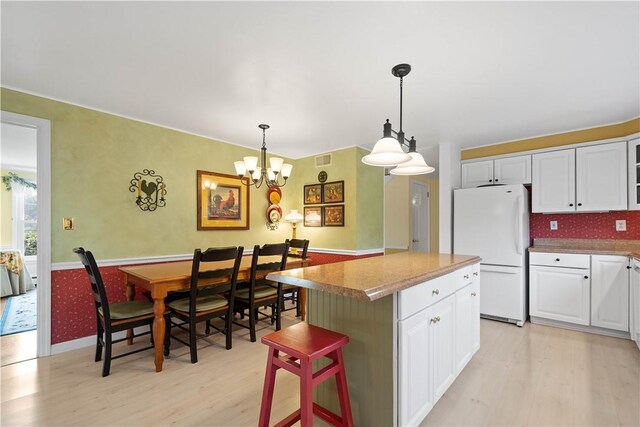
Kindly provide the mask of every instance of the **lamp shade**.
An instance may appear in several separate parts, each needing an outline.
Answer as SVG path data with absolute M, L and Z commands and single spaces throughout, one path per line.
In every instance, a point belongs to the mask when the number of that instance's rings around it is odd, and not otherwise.
M 270 181 L 275 181 L 276 177 L 275 173 L 274 172 L 271 168 L 268 168 L 267 171 L 267 176 Z
M 385 167 L 398 165 L 411 160 L 411 156 L 403 151 L 398 141 L 392 137 L 384 137 L 377 142 L 369 155 L 362 157 L 362 162 L 368 165 Z
M 246 167 L 244 161 L 235 161 L 234 164 L 236 172 L 236 173 L 238 176 L 242 176 L 244 175 L 246 171 Z
M 303 215 L 299 213 L 297 209 L 293 209 L 283 218 L 287 221 L 295 224 L 303 220 Z
M 251 173 L 256 170 L 258 161 L 258 158 L 254 156 L 247 156 L 243 158 L 246 168 L 246 170 L 250 172 Z
M 410 152 L 411 160 L 407 162 L 403 163 L 399 165 L 395 168 L 389 172 L 393 175 L 416 175 L 427 174 L 435 171 L 435 169 L 427 164 L 424 159 L 422 155 L 416 152 Z
M 271 157 L 270 159 L 270 163 L 271 169 L 275 174 L 279 173 L 282 169 L 283 164 L 284 160 L 282 158 L 276 157 Z
M 282 165 L 281 174 L 284 178 L 288 178 L 290 176 L 293 166 L 290 164 L 285 163 Z

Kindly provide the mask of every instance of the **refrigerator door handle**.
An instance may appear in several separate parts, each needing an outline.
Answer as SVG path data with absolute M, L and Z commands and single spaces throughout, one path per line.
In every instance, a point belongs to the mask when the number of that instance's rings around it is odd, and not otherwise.
M 522 248 L 523 244 L 522 239 L 523 229 L 522 218 L 524 214 L 523 210 L 524 208 L 523 200 L 523 196 L 518 196 L 517 201 L 517 214 L 516 212 L 517 220 L 517 225 L 516 248 L 516 252 L 520 255 L 522 255 Z

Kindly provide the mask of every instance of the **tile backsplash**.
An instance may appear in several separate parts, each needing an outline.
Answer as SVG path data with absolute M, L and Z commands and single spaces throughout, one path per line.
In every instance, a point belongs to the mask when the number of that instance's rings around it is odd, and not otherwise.
M 640 211 L 622 211 L 618 212 L 592 213 L 558 214 L 550 214 L 530 213 L 530 235 L 532 240 L 538 238 L 561 238 L 584 239 L 602 239 L 635 240 L 640 239 Z M 626 220 L 626 231 L 616 231 L 616 220 Z M 550 221 L 557 221 L 557 230 L 550 230 Z

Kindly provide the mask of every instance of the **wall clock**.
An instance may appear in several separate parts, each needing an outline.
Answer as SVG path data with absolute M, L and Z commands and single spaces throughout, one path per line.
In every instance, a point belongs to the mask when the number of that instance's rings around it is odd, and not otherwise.
M 324 183 L 327 180 L 328 176 L 326 172 L 325 171 L 321 171 L 318 175 L 318 180 L 320 183 Z

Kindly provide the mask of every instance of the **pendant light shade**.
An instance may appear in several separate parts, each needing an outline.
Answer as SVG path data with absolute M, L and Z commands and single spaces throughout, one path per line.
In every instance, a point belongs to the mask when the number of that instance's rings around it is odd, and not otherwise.
M 389 172 L 393 175 L 416 175 L 427 174 L 435 171 L 435 169 L 427 164 L 424 159 L 422 155 L 416 152 L 411 152 L 407 154 L 411 156 L 411 161 L 403 163 Z
M 403 151 L 397 139 L 390 137 L 382 137 L 375 145 L 371 153 L 361 158 L 363 163 L 368 165 L 385 167 L 398 165 L 411 160 L 411 156 Z

